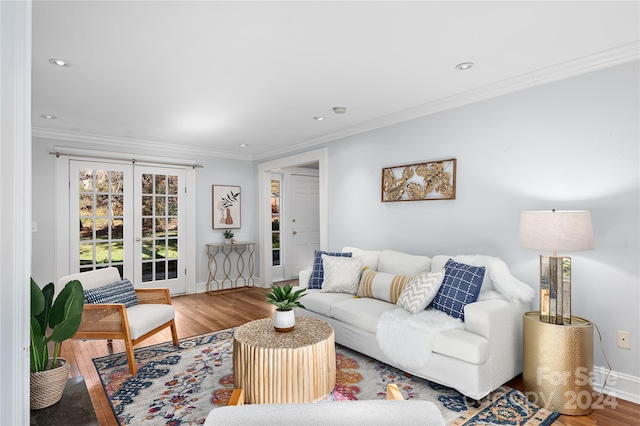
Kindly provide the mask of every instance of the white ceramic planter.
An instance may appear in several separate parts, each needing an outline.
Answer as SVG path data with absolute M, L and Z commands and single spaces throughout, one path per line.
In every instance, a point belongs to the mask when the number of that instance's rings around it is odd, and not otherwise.
M 285 311 L 275 310 L 273 320 L 275 330 L 279 332 L 287 332 L 292 331 L 295 325 L 295 317 L 294 310 Z

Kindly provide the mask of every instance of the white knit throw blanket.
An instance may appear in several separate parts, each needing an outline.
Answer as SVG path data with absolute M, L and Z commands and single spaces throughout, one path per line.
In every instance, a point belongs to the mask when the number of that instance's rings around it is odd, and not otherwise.
M 426 365 L 431 357 L 433 340 L 436 334 L 443 330 L 464 328 L 463 322 L 450 316 L 443 312 L 432 308 L 422 311 L 416 314 L 412 314 L 402 308 L 397 308 L 393 310 L 384 312 L 378 320 L 376 336 L 378 344 L 382 351 L 396 366 L 415 371 L 420 369 Z

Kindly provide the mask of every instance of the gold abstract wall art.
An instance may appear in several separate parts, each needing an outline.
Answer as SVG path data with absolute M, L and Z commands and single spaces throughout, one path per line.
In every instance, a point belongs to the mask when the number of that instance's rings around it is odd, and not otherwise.
M 429 200 L 455 200 L 456 188 L 456 165 L 458 161 L 454 158 L 445 160 L 433 161 L 383 168 L 382 173 L 382 202 Z

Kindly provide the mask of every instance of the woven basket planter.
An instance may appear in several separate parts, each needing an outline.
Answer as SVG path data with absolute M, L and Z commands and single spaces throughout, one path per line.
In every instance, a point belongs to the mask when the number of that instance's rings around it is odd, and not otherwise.
M 35 410 L 48 407 L 60 401 L 70 372 L 70 364 L 63 358 L 58 358 L 56 367 L 52 369 L 34 373 L 30 373 L 30 409 Z M 53 362 L 50 358 L 48 367 Z

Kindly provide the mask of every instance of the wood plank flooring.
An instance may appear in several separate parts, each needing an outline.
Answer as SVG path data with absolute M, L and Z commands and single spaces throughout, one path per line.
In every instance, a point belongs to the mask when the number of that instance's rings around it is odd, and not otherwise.
M 245 288 L 241 289 L 220 291 L 213 294 L 204 293 L 171 298 L 176 310 L 176 320 L 179 336 L 183 338 L 238 326 L 252 320 L 271 316 L 275 307 L 266 303 L 264 294 L 268 290 L 259 288 Z M 61 356 L 65 357 L 71 364 L 71 375 L 84 377 L 100 425 L 118 425 L 105 394 L 97 372 L 91 358 L 125 351 L 123 341 L 114 341 L 112 345 L 108 345 L 102 340 L 71 340 L 63 343 Z M 618 399 L 618 405 L 614 410 L 609 407 L 596 410 L 588 416 L 561 416 L 553 426 L 634 425 L 640 424 L 640 405 Z M 144 341 L 135 348 L 172 340 L 168 329 Z M 520 376 L 507 383 L 512 387 L 521 389 L 523 384 Z

